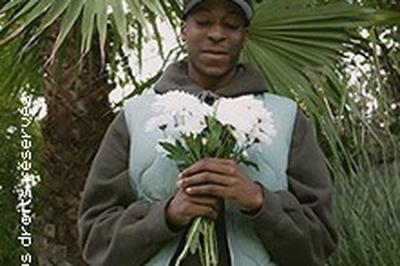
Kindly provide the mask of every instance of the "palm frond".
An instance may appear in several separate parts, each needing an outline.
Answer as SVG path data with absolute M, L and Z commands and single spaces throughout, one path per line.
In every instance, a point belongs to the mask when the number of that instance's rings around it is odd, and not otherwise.
M 46 45 L 42 42 L 36 42 L 34 46 L 28 51 L 25 56 L 18 56 L 19 52 L 24 46 L 29 39 L 29 34 L 25 34 L 20 36 L 10 42 L 10 44 L 1 49 L 0 58 L 0 95 L 7 96 L 10 101 L 16 100 L 19 96 L 22 90 L 26 91 L 34 95 L 39 95 L 42 88 L 43 82 L 42 55 Z
M 249 40 L 242 59 L 253 63 L 262 69 L 273 89 L 287 94 L 289 88 L 294 89 L 300 86 L 310 87 L 312 82 L 307 74 L 309 72 L 332 71 L 342 50 L 344 44 L 350 41 L 350 31 L 359 27 L 400 22 L 400 11 L 386 11 L 352 5 L 343 2 L 313 7 L 300 0 L 269 0 L 259 5 L 255 18 L 249 30 Z
M 343 116 L 344 107 L 353 108 L 350 120 L 354 119 L 354 125 L 363 128 L 354 132 L 354 143 L 358 141 L 360 131 L 366 132 L 379 143 L 381 142 L 374 129 L 370 126 L 349 96 L 347 90 L 348 86 L 338 75 L 337 63 L 343 53 L 346 49 L 346 45 L 350 45 L 354 32 L 363 27 L 400 22 L 400 11 L 388 11 L 348 4 L 344 1 L 326 5 L 314 6 L 300 0 L 272 0 L 264 2 L 257 6 L 256 16 L 249 29 L 249 38 L 242 55 L 242 60 L 251 63 L 262 72 L 272 91 L 279 94 L 288 96 L 297 100 L 314 121 L 325 150 L 330 158 L 330 164 L 345 172 L 344 162 L 349 166 L 357 166 L 359 162 L 355 158 L 343 139 L 343 132 L 345 128 L 339 126 L 341 122 L 339 118 Z M 362 153 L 362 147 L 358 147 L 359 152 Z
M 0 15 L 13 13 L 12 18 L 8 20 L 4 27 L 0 28 L 0 47 L 3 47 L 17 37 L 30 28 L 34 23 L 39 21 L 40 25 L 36 28 L 28 44 L 31 44 L 38 38 L 51 26 L 58 21 L 60 21 L 60 29 L 49 60 L 53 60 L 56 54 L 74 27 L 80 24 L 82 41 L 81 48 L 81 53 L 84 55 L 88 52 L 92 44 L 93 35 L 97 32 L 103 59 L 105 55 L 106 38 L 110 38 L 114 33 L 118 36 L 112 36 L 112 39 L 123 45 L 129 46 L 132 42 L 132 34 L 129 30 L 129 17 L 137 21 L 140 29 L 144 29 L 149 36 L 150 28 L 158 25 L 148 20 L 148 13 L 156 14 L 160 17 L 165 17 L 172 23 L 176 22 L 176 16 L 180 11 L 179 0 L 170 1 L 166 4 L 158 0 L 74 0 L 16 0 L 10 2 L 0 9 Z M 110 25 L 115 26 L 115 30 L 108 31 Z M 176 27 L 177 23 L 172 26 Z

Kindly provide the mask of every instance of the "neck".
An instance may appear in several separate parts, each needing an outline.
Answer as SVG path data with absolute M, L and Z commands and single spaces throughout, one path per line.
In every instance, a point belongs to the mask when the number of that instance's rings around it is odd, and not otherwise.
M 199 85 L 203 88 L 212 91 L 214 91 L 220 88 L 224 87 L 230 83 L 234 77 L 236 73 L 236 68 L 231 69 L 229 72 L 221 76 L 209 76 L 204 74 L 197 71 L 193 65 L 189 62 L 188 67 L 188 75 L 191 80 L 195 83 Z

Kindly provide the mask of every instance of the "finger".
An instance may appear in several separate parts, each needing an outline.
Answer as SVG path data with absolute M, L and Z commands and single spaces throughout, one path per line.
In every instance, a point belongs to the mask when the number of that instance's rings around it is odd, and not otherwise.
M 212 172 L 201 172 L 196 174 L 179 179 L 177 183 L 178 187 L 184 189 L 189 187 L 194 186 L 205 184 L 209 184 L 210 183 L 224 186 L 228 186 L 232 184 L 233 181 L 231 176 L 230 176 L 219 174 Z
M 216 211 L 218 212 L 222 209 L 221 208 L 220 204 L 222 204 L 221 199 L 216 198 L 211 196 L 205 196 L 201 195 L 195 196 L 190 195 L 187 193 L 182 189 L 180 189 L 178 193 L 180 205 L 183 207 L 185 213 L 190 213 L 191 209 L 195 207 L 196 205 L 200 205 L 207 206 L 212 208 Z
M 227 199 L 230 194 L 228 188 L 223 186 L 212 184 L 204 184 L 206 185 L 201 185 L 189 187 L 185 189 L 185 192 L 189 195 L 195 196 L 199 196 L 204 195 L 217 197 L 225 199 Z
M 218 214 L 216 210 L 215 210 L 211 207 L 203 205 L 194 205 L 194 206 L 191 210 L 192 214 L 192 218 L 194 218 L 200 216 L 204 216 L 215 220 L 217 218 Z
M 205 171 L 213 172 L 223 174 L 230 174 L 234 172 L 235 172 L 236 164 L 233 160 L 228 159 L 216 158 L 205 158 L 195 163 L 186 169 L 180 174 L 180 178 L 183 178 L 194 174 L 197 173 Z
M 167 218 L 169 223 L 173 226 L 179 228 L 188 225 L 192 219 L 198 216 L 204 216 L 215 220 L 217 216 L 221 209 L 218 205 L 218 199 L 212 197 L 196 196 L 191 196 L 187 194 L 187 193 L 180 189 L 177 194 L 168 205 L 167 212 Z
M 189 196 L 189 201 L 190 199 L 191 203 L 208 206 L 213 208 L 215 211 L 219 212 L 221 208 L 219 207 L 220 203 L 218 199 L 214 197 L 206 196 Z

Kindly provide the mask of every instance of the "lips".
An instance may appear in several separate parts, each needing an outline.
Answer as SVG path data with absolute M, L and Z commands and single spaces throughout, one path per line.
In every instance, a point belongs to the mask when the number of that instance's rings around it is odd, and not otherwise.
M 204 59 L 215 64 L 219 64 L 226 61 L 229 57 L 229 53 L 225 50 L 219 49 L 206 49 L 202 51 L 202 53 L 204 57 Z
M 202 52 L 206 54 L 219 55 L 226 55 L 230 54 L 225 50 L 217 49 L 206 49 L 202 51 Z

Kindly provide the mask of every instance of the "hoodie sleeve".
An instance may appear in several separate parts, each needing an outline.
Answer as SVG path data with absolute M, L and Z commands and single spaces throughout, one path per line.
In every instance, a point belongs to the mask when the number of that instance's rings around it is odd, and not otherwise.
M 141 265 L 155 254 L 166 241 L 178 234 L 170 230 L 166 223 L 164 210 L 167 202 L 151 203 L 137 200 L 129 180 L 128 167 L 129 137 L 123 113 L 121 112 L 116 117 L 110 126 L 105 136 L 92 165 L 82 196 L 78 219 L 79 231 L 79 243 L 85 261 L 91 265 Z
M 288 191 L 273 192 L 264 187 L 264 202 L 260 211 L 253 217 L 255 224 L 256 231 L 266 249 L 271 255 L 273 260 L 280 266 L 286 266 L 305 265 L 309 266 L 320 265 L 325 265 L 327 257 L 331 254 L 336 247 L 338 238 L 333 219 L 332 210 L 332 193 L 333 187 L 331 178 L 325 163 L 325 158 L 318 144 L 311 125 L 301 110 L 299 110 L 296 119 L 289 156 L 289 161 L 287 170 L 289 187 Z

